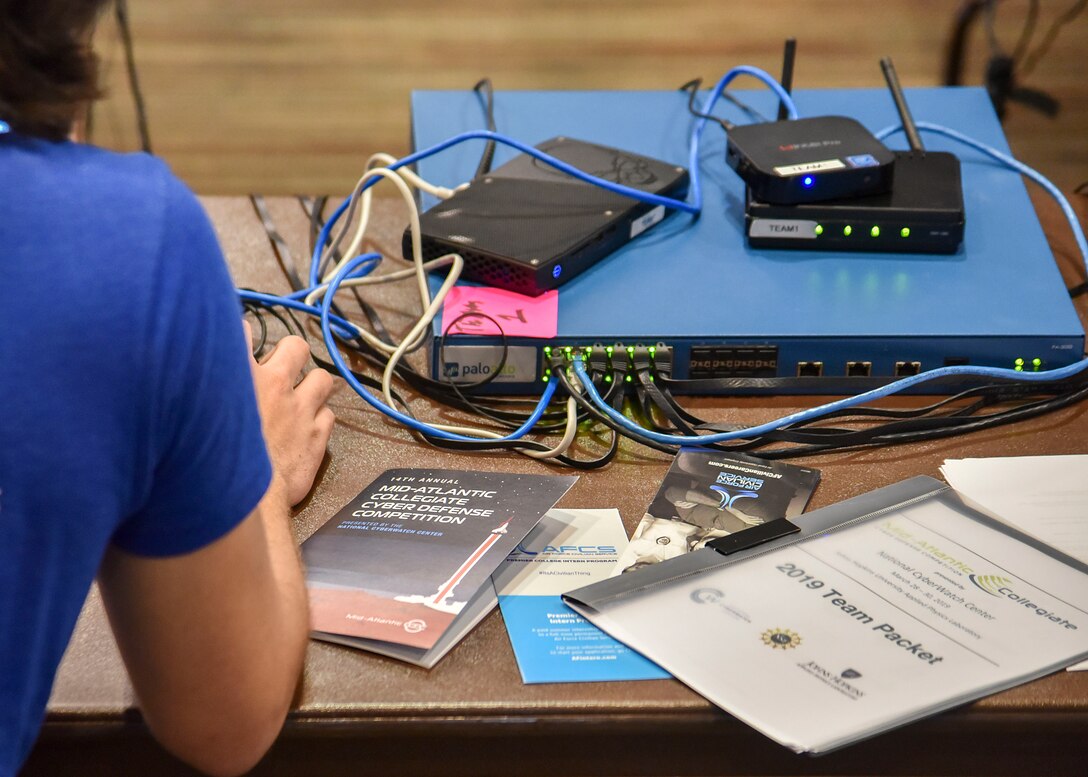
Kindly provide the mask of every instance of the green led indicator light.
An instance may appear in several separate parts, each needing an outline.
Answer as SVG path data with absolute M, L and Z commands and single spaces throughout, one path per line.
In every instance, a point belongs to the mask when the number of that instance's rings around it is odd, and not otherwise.
M 870 233 L 871 237 L 879 237 L 880 233 L 880 227 L 875 225 L 871 228 Z
M 1043 363 L 1042 359 L 1037 357 L 1032 360 L 1032 365 L 1035 371 L 1039 371 Z
M 549 346 L 545 346 L 543 350 L 546 355 L 551 355 L 553 349 Z
M 633 376 L 627 375 L 625 379 L 627 383 L 628 382 L 632 382 L 632 377 Z
M 549 376 L 547 375 L 542 378 L 542 382 L 543 382 L 547 383 L 549 380 Z
M 852 226 L 848 225 L 844 227 L 843 232 L 844 236 L 850 236 L 852 233 Z
M 656 353 L 656 347 L 652 346 L 648 347 L 648 352 L 651 357 Z
M 613 379 L 611 375 L 606 375 L 604 379 L 606 383 L 611 383 Z
M 1022 366 L 1025 364 L 1025 360 L 1022 358 L 1016 358 L 1014 361 L 1014 365 L 1018 366 Z
M 572 352 L 572 347 L 568 346 L 564 347 L 564 352 L 569 356 Z
M 824 230 L 823 226 L 821 224 L 817 224 L 814 229 L 815 234 L 818 236 L 823 234 Z
M 634 348 L 633 346 L 627 346 L 626 350 L 628 354 L 633 354 Z
M 902 238 L 906 238 L 910 236 L 910 231 L 909 227 L 904 227 L 900 230 L 900 234 Z
M 605 348 L 607 355 L 611 356 L 614 350 L 613 346 L 609 346 Z

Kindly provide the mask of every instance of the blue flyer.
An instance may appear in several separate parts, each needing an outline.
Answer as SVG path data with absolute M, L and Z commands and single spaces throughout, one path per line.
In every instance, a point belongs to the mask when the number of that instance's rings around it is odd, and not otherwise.
M 615 509 L 575 510 L 552 509 L 502 563 L 493 575 L 501 609 L 524 683 L 640 680 L 669 678 L 670 674 L 603 632 L 562 603 L 562 593 L 609 577 L 627 540 L 619 514 Z

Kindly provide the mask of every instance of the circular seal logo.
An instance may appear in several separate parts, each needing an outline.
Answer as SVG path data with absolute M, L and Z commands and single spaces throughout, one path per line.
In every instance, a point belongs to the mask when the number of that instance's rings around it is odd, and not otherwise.
M 690 598 L 695 602 L 701 604 L 712 604 L 718 602 L 724 595 L 722 591 L 712 588 L 699 588 L 691 591 Z
M 801 644 L 802 640 L 799 634 L 788 629 L 769 629 L 761 635 L 762 642 L 774 649 L 781 649 L 785 650 L 795 648 Z
M 412 619 L 404 623 L 403 627 L 406 632 L 415 634 L 420 632 L 427 628 L 427 625 L 425 621 L 421 619 Z

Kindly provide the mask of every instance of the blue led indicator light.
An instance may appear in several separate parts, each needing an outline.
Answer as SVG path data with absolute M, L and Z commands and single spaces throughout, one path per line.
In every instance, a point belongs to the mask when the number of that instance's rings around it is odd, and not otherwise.
M 810 175 L 807 175 L 802 178 L 802 185 L 806 188 L 811 188 L 814 184 L 814 177 Z
M 553 278 L 557 278 L 561 275 L 562 269 L 562 265 L 556 264 L 552 271 Z

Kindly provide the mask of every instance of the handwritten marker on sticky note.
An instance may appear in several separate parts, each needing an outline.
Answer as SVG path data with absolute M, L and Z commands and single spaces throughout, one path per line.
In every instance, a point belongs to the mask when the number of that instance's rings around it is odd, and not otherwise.
M 456 286 L 451 289 L 443 303 L 442 324 L 444 334 L 500 336 L 497 325 L 507 337 L 555 338 L 557 334 L 558 304 L 558 290 L 550 290 L 537 297 L 531 297 L 500 289 L 483 286 Z

